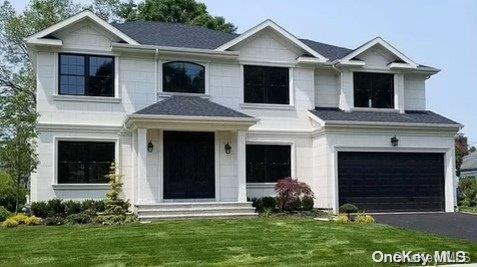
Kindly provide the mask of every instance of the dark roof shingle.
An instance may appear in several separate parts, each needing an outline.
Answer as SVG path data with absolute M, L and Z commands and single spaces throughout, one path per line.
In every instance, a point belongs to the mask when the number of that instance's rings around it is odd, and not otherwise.
M 218 104 L 199 96 L 171 96 L 140 110 L 135 112 L 134 114 L 149 115 L 165 115 L 188 116 L 202 116 L 219 117 L 242 118 L 248 118 L 252 119 L 253 117 Z
M 459 123 L 428 110 L 418 111 L 405 111 L 405 113 L 378 111 L 356 111 L 346 112 L 336 108 L 320 108 L 318 107 L 310 111 L 319 118 L 325 121 L 339 121 L 362 122 L 384 122 L 407 123 L 441 124 L 454 124 L 458 127 Z

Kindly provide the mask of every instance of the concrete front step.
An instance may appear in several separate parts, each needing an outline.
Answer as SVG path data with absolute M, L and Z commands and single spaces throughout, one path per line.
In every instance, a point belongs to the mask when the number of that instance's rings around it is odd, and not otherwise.
M 224 217 L 257 217 L 255 210 L 250 202 L 241 203 L 233 202 L 193 202 L 183 203 L 180 202 L 176 203 L 162 203 L 146 205 L 136 205 L 135 207 L 140 221 L 145 222 L 157 220 L 173 219 L 211 218 Z

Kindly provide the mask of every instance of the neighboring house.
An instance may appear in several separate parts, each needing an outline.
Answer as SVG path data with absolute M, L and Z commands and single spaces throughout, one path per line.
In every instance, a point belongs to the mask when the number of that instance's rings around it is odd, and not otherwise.
M 460 177 L 472 176 L 476 176 L 477 178 L 477 152 L 473 152 L 473 153 L 463 157 L 463 159 L 460 170 Z
M 455 202 L 454 136 L 462 125 L 426 109 L 425 81 L 440 70 L 418 64 L 378 36 L 354 50 L 295 37 L 269 19 L 239 35 L 179 24 L 152 22 L 131 22 L 110 25 L 87 10 L 27 38 L 28 45 L 37 75 L 37 105 L 39 114 L 38 139 L 39 167 L 32 177 L 31 200 L 103 198 L 107 189 L 105 174 L 111 162 L 116 161 L 124 177 L 125 197 L 130 199 L 140 213 L 146 209 L 157 210 L 166 207 L 177 209 L 191 208 L 189 214 L 206 207 L 228 207 L 237 214 L 249 214 L 248 198 L 272 195 L 276 180 L 285 177 L 295 177 L 310 185 L 315 195 L 315 207 L 336 210 L 342 203 L 352 203 L 368 211 L 453 211 Z

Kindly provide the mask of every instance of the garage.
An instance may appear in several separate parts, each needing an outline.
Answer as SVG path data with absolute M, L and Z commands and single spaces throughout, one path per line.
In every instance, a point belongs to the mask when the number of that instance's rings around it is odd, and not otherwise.
M 395 153 L 372 152 L 338 152 L 338 181 L 339 205 L 350 203 L 367 212 L 412 212 L 435 211 L 444 211 L 445 207 L 444 182 L 444 153 Z

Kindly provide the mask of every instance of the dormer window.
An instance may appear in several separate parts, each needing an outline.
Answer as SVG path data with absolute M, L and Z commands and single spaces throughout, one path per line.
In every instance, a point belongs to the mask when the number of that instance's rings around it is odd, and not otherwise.
M 169 92 L 192 93 L 205 93 L 205 70 L 204 66 L 194 63 L 190 62 L 176 61 L 171 62 L 163 63 L 163 92 Z
M 354 72 L 353 76 L 354 82 L 354 107 L 377 108 L 394 108 L 394 74 L 382 73 Z
M 114 57 L 107 56 L 72 54 L 59 54 L 59 87 L 58 94 L 63 95 L 103 96 L 108 97 L 114 97 Z

